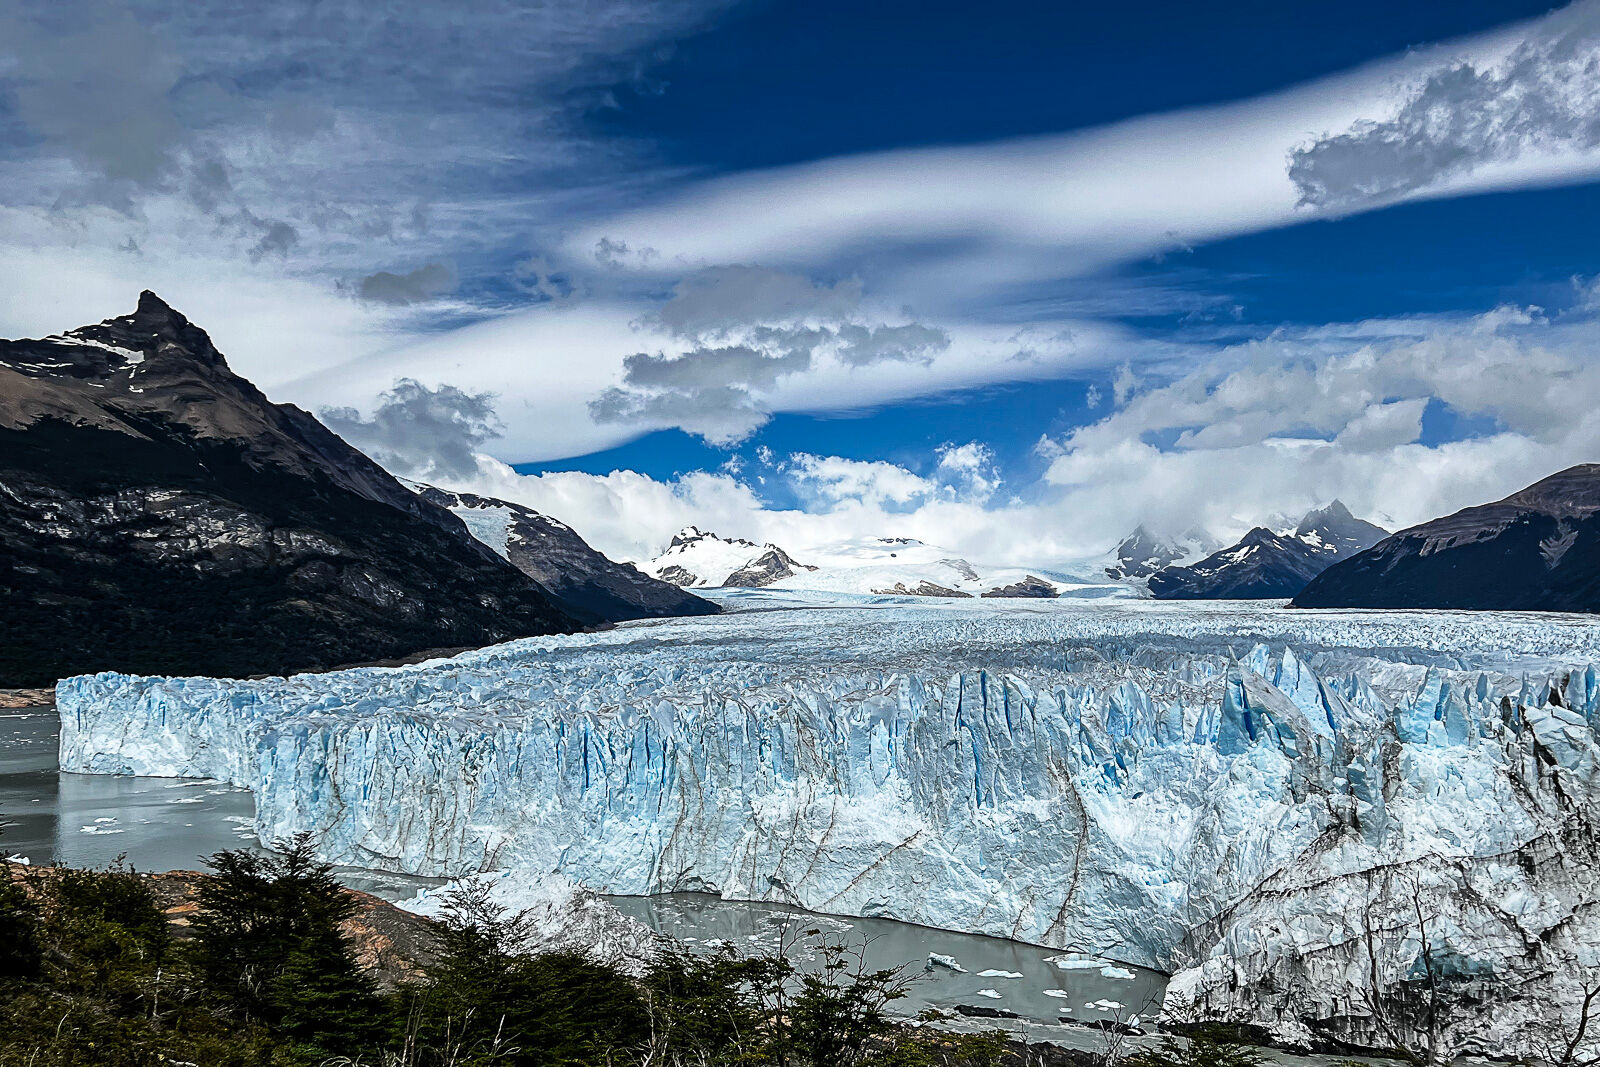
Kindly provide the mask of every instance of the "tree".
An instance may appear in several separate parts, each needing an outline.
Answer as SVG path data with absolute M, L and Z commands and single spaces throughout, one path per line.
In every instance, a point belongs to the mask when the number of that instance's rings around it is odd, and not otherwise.
M 0 989 L 6 988 L 18 980 L 30 978 L 37 974 L 40 962 L 40 951 L 38 939 L 38 909 L 27 893 L 23 885 L 7 865 L 4 878 L 0 880 Z
M 280 843 L 277 855 L 264 855 L 243 850 L 221 851 L 208 861 L 215 877 L 202 884 L 197 895 L 200 911 L 193 923 L 199 969 L 228 1008 L 248 1022 L 261 1022 L 290 1039 L 327 1052 L 365 1049 L 381 1040 L 381 1023 L 372 983 L 351 958 L 339 925 L 354 912 L 355 903 L 332 876 L 332 866 L 317 859 L 309 834 Z
M 1584 995 L 1580 1003 L 1577 1018 L 1565 1024 L 1562 1031 L 1551 1035 L 1552 1039 L 1542 1050 L 1542 1061 L 1554 1067 L 1600 1067 L 1600 1031 L 1600 1004 L 1600 980 L 1591 975 L 1583 988 Z

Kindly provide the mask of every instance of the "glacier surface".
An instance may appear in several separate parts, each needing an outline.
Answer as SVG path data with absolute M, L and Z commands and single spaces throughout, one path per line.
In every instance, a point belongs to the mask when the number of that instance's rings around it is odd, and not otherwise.
M 631 894 L 694 890 L 1008 937 L 1173 972 L 1167 1013 L 1217 1012 L 1261 1025 L 1294 1042 L 1386 1044 L 1386 1029 L 1415 1024 L 1418 976 L 1443 975 L 1455 999 L 1435 1017 L 1453 1047 L 1503 1053 L 1527 1052 L 1569 1013 L 1600 960 L 1600 880 L 1596 871 L 1600 625 L 1575 616 L 1289 611 L 1264 603 L 984 602 L 787 607 L 778 598 L 744 597 L 723 617 L 630 624 L 602 633 L 525 640 L 425 664 L 248 681 L 88 675 L 59 684 L 62 770 L 215 777 L 251 788 L 264 843 L 308 829 L 337 862 L 440 877 L 503 869 L 564 875 L 596 891 Z

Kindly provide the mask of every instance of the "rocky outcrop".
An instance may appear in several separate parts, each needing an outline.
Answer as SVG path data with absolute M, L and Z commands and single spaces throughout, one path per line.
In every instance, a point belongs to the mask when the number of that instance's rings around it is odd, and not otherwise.
M 728 587 L 761 588 L 803 571 L 817 569 L 797 562 L 783 549 L 770 543 L 762 545 L 740 538 L 725 538 L 693 526 L 687 526 L 674 535 L 666 549 L 642 568 L 647 573 L 663 581 L 682 587 Z
M 896 582 L 891 588 L 875 589 L 874 593 L 880 595 L 900 595 L 943 598 L 971 598 L 974 594 L 949 588 L 923 579 L 912 587 L 908 587 L 902 582 Z
M 1105 568 L 1105 574 L 1110 578 L 1121 581 L 1134 581 L 1147 578 L 1165 568 L 1211 553 L 1222 546 L 1203 530 L 1196 528 L 1179 537 L 1173 538 L 1159 536 L 1141 524 L 1121 542 L 1113 552 L 1114 561 Z
M 108 669 L 233 676 L 323 668 L 443 647 L 477 646 L 526 635 L 569 632 L 580 625 L 533 582 L 469 536 L 457 517 L 423 500 L 300 408 L 274 404 L 231 370 L 204 332 L 148 291 L 134 313 L 43 340 L 0 341 L 0 686 L 49 685 L 62 676 Z
M 573 529 L 560 521 L 522 505 L 469 493 L 452 492 L 425 485 L 413 486 L 426 501 L 453 511 L 474 535 L 550 593 L 568 613 L 587 622 L 611 622 L 654 617 L 716 614 L 719 607 L 680 588 L 678 584 L 650 577 L 631 564 L 614 562 L 593 548 Z
M 1054 585 L 1042 578 L 1030 574 L 1020 581 L 985 591 L 980 595 L 985 598 L 1053 598 L 1058 596 L 1058 591 Z
M 762 588 L 795 574 L 801 567 L 782 548 L 768 544 L 761 553 L 744 566 L 730 574 L 722 583 L 725 587 L 740 588 Z
M 1585 464 L 1564 470 L 1500 501 L 1471 508 L 1396 533 L 1362 553 L 1328 569 L 1294 598 L 1295 607 L 1369 607 L 1600 612 L 1600 464 Z

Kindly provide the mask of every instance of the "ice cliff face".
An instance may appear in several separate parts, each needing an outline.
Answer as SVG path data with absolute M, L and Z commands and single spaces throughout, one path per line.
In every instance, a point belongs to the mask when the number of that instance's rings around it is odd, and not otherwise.
M 1454 993 L 1449 1040 L 1495 1052 L 1524 1052 L 1570 1005 L 1600 946 L 1600 877 L 1595 870 L 1600 628 L 1566 617 L 1291 612 L 1227 605 L 960 601 L 911 607 L 746 612 L 514 643 L 424 665 L 246 682 L 95 675 L 61 683 L 62 769 L 221 777 L 254 789 L 263 841 L 310 829 L 340 862 L 440 876 L 500 868 L 561 872 L 596 890 L 626 893 L 697 890 L 1018 938 L 1174 971 L 1169 1011 L 1201 1007 L 1256 1021 L 1291 1039 L 1383 1043 L 1382 1025 L 1420 1018 L 1405 1008 L 1430 968 Z

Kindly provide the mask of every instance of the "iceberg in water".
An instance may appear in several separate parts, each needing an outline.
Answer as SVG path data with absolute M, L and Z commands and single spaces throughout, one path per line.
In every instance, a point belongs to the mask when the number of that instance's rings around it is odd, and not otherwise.
M 517 642 L 420 665 L 246 681 L 89 675 L 58 686 L 63 770 L 211 777 L 250 787 L 257 799 L 256 832 L 265 843 L 307 829 L 337 862 L 441 877 L 493 870 L 557 872 L 601 893 L 700 891 L 1008 937 L 1172 972 L 1168 1009 L 1200 1006 L 1264 1025 L 1287 1039 L 1381 1040 L 1372 1007 L 1435 964 L 1462 982 L 1537 983 L 1541 993 L 1462 1012 L 1462 1038 L 1499 1053 L 1525 1050 L 1549 1016 L 1577 999 L 1582 968 L 1600 960 L 1600 879 L 1595 874 L 1600 627 L 1569 617 L 1304 612 L 1236 604 L 965 602 L 939 605 L 749 611 Z M 1365 950 L 1369 930 L 1385 931 L 1376 961 Z

